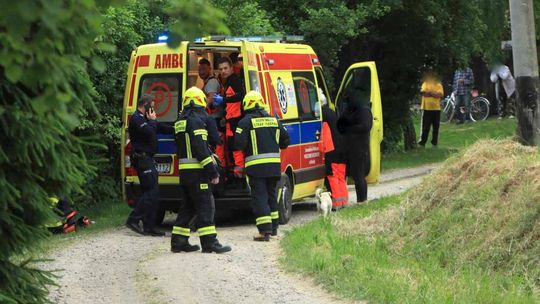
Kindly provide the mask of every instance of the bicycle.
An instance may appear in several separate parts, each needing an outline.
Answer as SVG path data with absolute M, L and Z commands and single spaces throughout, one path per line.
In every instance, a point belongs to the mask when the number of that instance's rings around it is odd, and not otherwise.
M 470 106 L 470 112 L 469 114 L 470 120 L 474 122 L 487 119 L 489 115 L 490 103 L 488 99 L 482 96 L 479 96 L 477 90 L 473 90 L 472 93 L 473 98 L 471 99 Z M 455 101 L 456 97 L 454 91 L 448 96 L 441 100 L 441 114 L 440 123 L 446 123 L 450 122 L 453 118 L 455 113 Z M 460 110 L 464 113 L 463 106 Z

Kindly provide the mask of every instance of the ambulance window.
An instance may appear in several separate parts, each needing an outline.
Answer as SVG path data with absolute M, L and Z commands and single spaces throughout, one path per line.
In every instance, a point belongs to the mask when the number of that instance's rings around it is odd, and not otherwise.
M 261 92 L 259 81 L 259 79 L 256 71 L 249 71 L 249 76 L 250 90 L 255 90 L 259 92 Z
M 147 74 L 142 77 L 139 88 L 139 98 L 143 94 L 149 94 L 152 96 L 155 103 L 154 107 L 157 115 L 157 120 L 163 122 L 172 122 L 176 120 L 178 115 L 178 108 L 180 97 L 181 75 L 177 74 Z
M 293 72 L 292 74 L 297 102 L 299 116 L 303 119 L 313 119 L 319 116 L 319 111 L 320 107 L 317 94 L 317 88 L 315 84 L 314 76 L 312 72 Z

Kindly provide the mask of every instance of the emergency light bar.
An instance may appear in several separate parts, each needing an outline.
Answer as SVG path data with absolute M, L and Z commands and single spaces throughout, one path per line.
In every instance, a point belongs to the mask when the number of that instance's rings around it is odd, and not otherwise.
M 168 35 L 164 34 L 160 34 L 162 35 L 159 35 L 158 40 L 160 42 L 167 42 L 168 38 L 169 38 Z
M 279 36 L 248 36 L 244 37 L 240 36 L 235 37 L 220 35 L 214 35 L 212 36 L 204 37 L 195 39 L 195 42 L 216 41 L 240 41 L 263 42 L 304 42 L 304 36 L 293 35 Z

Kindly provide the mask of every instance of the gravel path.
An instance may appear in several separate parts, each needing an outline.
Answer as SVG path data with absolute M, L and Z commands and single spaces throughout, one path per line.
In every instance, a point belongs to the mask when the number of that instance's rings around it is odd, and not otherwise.
M 318 286 L 309 278 L 284 272 L 280 267 L 277 260 L 283 256 L 279 244 L 280 235 L 269 243 L 252 242 L 252 237 L 256 230 L 253 224 L 239 223 L 224 227 L 218 227 L 218 236 L 222 243 L 231 245 L 233 249 L 230 253 L 219 255 L 215 254 L 187 253 L 171 254 L 170 249 L 170 237 L 149 237 L 139 236 L 123 227 L 97 236 L 89 237 L 73 243 L 69 249 L 51 253 L 56 260 L 44 266 L 48 269 L 65 269 L 58 280 L 59 287 L 51 287 L 50 299 L 55 303 L 236 303 L 351 303 L 349 301 L 337 298 Z M 387 172 L 382 176 L 380 184 L 369 188 L 369 199 L 400 193 L 420 182 L 425 175 L 437 166 L 431 165 L 417 168 Z M 312 219 L 318 216 L 314 200 L 307 200 L 295 206 L 290 224 L 281 227 L 280 234 Z M 354 187 L 349 187 L 350 200 L 354 201 Z M 197 244 L 197 239 L 192 236 L 192 242 Z

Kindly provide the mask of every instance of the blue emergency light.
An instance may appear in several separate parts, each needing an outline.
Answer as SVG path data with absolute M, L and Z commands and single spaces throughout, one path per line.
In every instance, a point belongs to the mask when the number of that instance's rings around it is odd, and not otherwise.
M 164 34 L 163 34 L 159 36 L 158 39 L 159 42 L 167 42 L 168 38 L 169 38 L 168 35 Z

